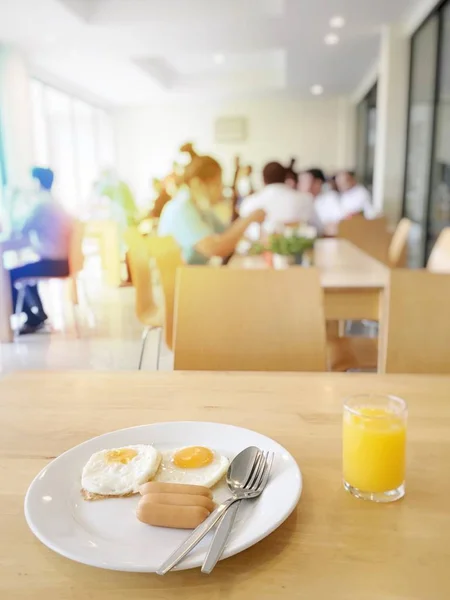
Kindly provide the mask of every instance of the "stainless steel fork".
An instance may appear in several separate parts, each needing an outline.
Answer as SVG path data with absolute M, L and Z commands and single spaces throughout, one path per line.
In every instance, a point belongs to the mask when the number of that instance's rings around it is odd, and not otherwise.
M 272 462 L 267 460 L 267 456 L 265 456 L 265 460 L 261 460 L 256 468 L 252 478 L 248 485 L 240 491 L 236 491 L 232 496 L 222 504 L 200 525 L 195 530 L 188 538 L 161 566 L 156 572 L 160 575 L 164 575 L 176 566 L 184 557 L 188 555 L 216 524 L 221 518 L 230 506 L 239 501 L 257 498 L 261 495 L 265 488 L 270 474 L 270 469 Z
M 223 516 L 217 526 L 213 539 L 209 548 L 202 567 L 202 573 L 206 574 L 210 574 L 220 559 L 225 549 L 229 537 L 233 528 L 234 523 L 241 501 L 232 505 Z M 274 453 L 267 452 L 262 454 L 262 458 L 266 463 L 266 484 L 270 473 L 274 457 Z M 252 485 L 254 480 L 254 473 L 250 480 L 250 485 Z M 234 488 L 229 490 L 234 493 Z

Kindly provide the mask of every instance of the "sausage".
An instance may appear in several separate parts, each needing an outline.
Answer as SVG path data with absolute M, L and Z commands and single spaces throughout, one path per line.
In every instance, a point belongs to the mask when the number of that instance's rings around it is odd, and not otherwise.
M 143 496 L 147 494 L 161 493 L 199 495 L 212 498 L 212 494 L 211 490 L 205 487 L 201 486 L 181 484 L 150 482 L 140 486 L 139 490 L 141 495 Z
M 147 502 L 143 502 L 144 498 L 140 502 L 137 509 L 137 518 L 144 523 L 158 527 L 163 527 L 185 529 L 194 529 L 204 521 L 208 517 L 210 513 L 207 508 L 200 506 L 182 506 L 158 504 Z
M 162 493 L 163 494 L 147 494 L 140 499 L 140 504 L 152 504 L 185 507 L 192 506 L 197 506 L 205 508 L 211 513 L 215 508 L 214 502 L 209 498 L 198 495 Z

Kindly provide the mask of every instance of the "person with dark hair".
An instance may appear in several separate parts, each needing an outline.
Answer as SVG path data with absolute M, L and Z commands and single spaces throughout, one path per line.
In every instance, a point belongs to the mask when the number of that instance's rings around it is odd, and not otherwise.
M 340 205 L 339 195 L 336 191 L 330 190 L 324 190 L 324 185 L 326 182 L 326 178 L 322 169 L 318 168 L 311 168 L 301 174 L 300 183 L 300 188 L 303 192 L 311 194 L 314 200 L 314 210 L 316 217 L 316 226 L 318 230 L 326 235 L 336 235 L 337 231 L 337 225 L 342 217 Z
M 51 193 L 54 177 L 53 171 L 45 168 L 35 167 L 32 171 L 32 176 L 39 183 L 38 202 L 14 241 L 14 248 L 31 246 L 40 257 L 39 261 L 10 270 L 12 301 L 15 310 L 18 294 L 15 285 L 17 281 L 24 278 L 43 277 L 64 277 L 69 275 L 69 253 L 70 243 L 73 227 L 73 220 L 56 201 Z M 26 314 L 27 320 L 21 330 L 22 334 L 34 333 L 42 328 L 47 318 L 38 290 L 37 285 L 27 286 L 25 297 L 25 301 L 22 311 Z
M 262 171 L 264 185 L 266 186 L 274 184 L 284 184 L 286 179 L 287 169 L 282 165 L 278 162 L 271 162 L 266 164 Z
M 369 219 L 375 217 L 375 211 L 372 202 L 370 192 L 363 185 L 359 184 L 353 171 L 343 170 L 336 175 L 336 181 L 338 189 L 341 194 L 341 200 L 342 218 L 347 219 L 357 215 L 363 215 Z
M 158 236 L 172 236 L 181 247 L 185 261 L 189 264 L 206 264 L 214 256 L 225 258 L 231 255 L 248 227 L 253 223 L 262 223 L 266 217 L 263 210 L 252 211 L 246 218 L 238 218 L 228 229 L 214 214 L 210 208 L 222 201 L 223 189 L 221 165 L 210 156 L 199 156 L 186 168 L 184 182 L 175 198 L 166 205 L 161 215 L 158 230 Z
M 270 162 L 263 168 L 263 179 L 265 187 L 260 191 L 247 198 L 242 204 L 240 210 L 240 215 L 245 216 L 257 209 L 262 209 L 268 214 L 265 223 L 266 230 L 276 231 L 288 225 L 294 225 L 302 223 L 311 223 L 314 215 L 312 198 L 308 195 L 293 189 L 286 184 L 287 169 L 278 162 Z M 258 228 L 251 228 L 246 235 L 251 239 L 257 239 L 260 233 Z

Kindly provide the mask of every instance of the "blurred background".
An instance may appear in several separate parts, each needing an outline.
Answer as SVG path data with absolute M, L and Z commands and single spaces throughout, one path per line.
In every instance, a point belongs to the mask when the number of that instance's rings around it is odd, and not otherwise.
M 0 346 L 3 370 L 49 365 L 124 368 L 134 366 L 135 342 L 140 329 L 134 315 L 132 290 L 119 288 L 129 281 L 122 231 L 131 224 L 142 225 L 145 235 L 152 232 L 151 214 L 163 191 L 167 194 L 189 160 L 189 149 L 213 156 L 222 165 L 225 188 L 223 202 L 215 209 L 224 222 L 231 217 L 237 158 L 251 169 L 251 187 L 262 188 L 261 169 L 273 159 L 287 166 L 295 160 L 296 173 L 317 166 L 329 176 L 350 169 L 371 194 L 374 210 L 385 215 L 393 229 L 402 216 L 413 222 L 408 242 L 408 265 L 423 268 L 441 231 L 450 224 L 450 1 L 413 0 L 171 0 L 0 0 L 0 230 L 6 237 L 23 226 L 36 198 L 30 171 L 33 166 L 50 168 L 55 174 L 53 194 L 68 213 L 86 225 L 84 243 L 88 339 L 80 339 L 61 354 L 60 338 Z M 51 289 L 43 292 L 53 306 L 55 328 L 64 329 L 64 309 L 58 309 Z M 109 343 L 110 335 L 122 341 L 113 348 Z

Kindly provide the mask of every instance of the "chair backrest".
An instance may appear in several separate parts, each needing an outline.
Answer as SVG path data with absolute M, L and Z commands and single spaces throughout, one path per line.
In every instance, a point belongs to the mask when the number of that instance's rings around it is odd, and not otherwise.
M 347 240 L 372 257 L 384 263 L 387 263 L 389 246 L 391 241 L 391 236 L 388 231 L 387 221 L 386 217 L 379 217 L 375 219 L 367 219 L 359 215 L 340 222 L 338 230 L 338 237 Z
M 83 242 L 86 227 L 84 223 L 76 219 L 73 224 L 69 249 L 69 267 L 70 275 L 74 276 L 83 270 L 84 265 Z
M 136 228 L 128 228 L 124 234 L 124 240 L 128 247 L 128 263 L 132 282 L 136 292 L 136 296 L 135 309 L 137 318 L 145 325 L 147 325 L 147 316 L 157 309 L 153 294 L 152 277 L 149 250 L 145 239 Z
M 285 270 L 255 270 L 201 267 L 185 267 L 178 270 L 174 327 L 174 348 L 175 370 L 249 371 L 326 371 L 326 342 L 323 297 L 318 271 L 314 269 L 293 268 Z
M 427 266 L 428 270 L 437 273 L 450 273 L 450 227 L 443 230 L 439 236 L 430 255 Z
M 173 344 L 173 330 L 175 289 L 177 269 L 184 264 L 180 247 L 172 237 L 153 237 L 147 238 L 147 245 L 150 256 L 155 259 L 164 296 L 165 320 L 165 341 L 168 348 L 172 350 Z
M 398 224 L 389 247 L 388 260 L 391 268 L 397 268 L 406 266 L 407 250 L 408 240 L 412 225 L 412 222 L 406 218 L 402 218 Z
M 380 365 L 382 372 L 393 373 L 450 374 L 450 313 L 449 309 L 450 289 L 450 275 L 430 273 L 426 270 L 417 270 L 397 269 L 392 271 L 385 315 L 383 319 L 386 335 L 381 335 L 382 353 L 384 364 Z

